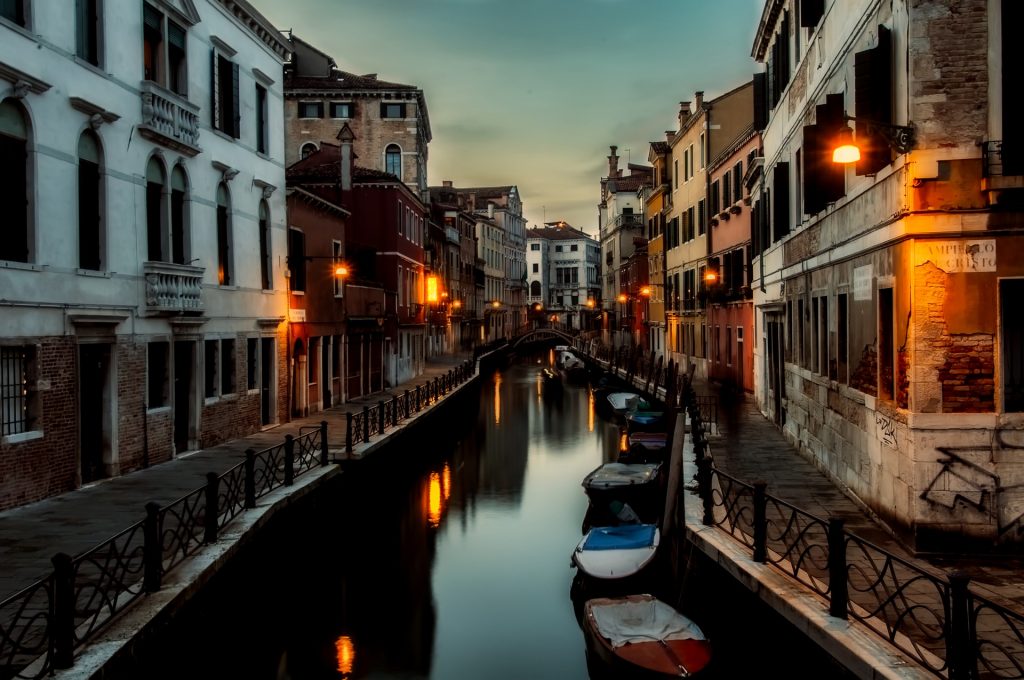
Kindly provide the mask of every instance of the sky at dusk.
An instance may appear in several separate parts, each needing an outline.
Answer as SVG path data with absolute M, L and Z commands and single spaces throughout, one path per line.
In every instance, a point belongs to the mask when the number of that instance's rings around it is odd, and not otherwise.
M 529 226 L 561 219 L 592 234 L 596 233 L 600 178 L 606 175 L 609 145 L 617 145 L 623 160 L 646 163 L 650 141 L 663 140 L 665 131 L 675 127 L 679 101 L 691 100 L 698 89 L 711 99 L 748 80 L 756 67 L 749 53 L 764 0 L 250 0 L 280 30 L 289 30 L 334 57 L 340 69 L 358 74 L 376 73 L 383 80 L 419 86 L 425 93 L 433 136 L 429 149 L 428 181 L 433 186 L 450 179 L 457 186 L 516 185 L 520 189 Z

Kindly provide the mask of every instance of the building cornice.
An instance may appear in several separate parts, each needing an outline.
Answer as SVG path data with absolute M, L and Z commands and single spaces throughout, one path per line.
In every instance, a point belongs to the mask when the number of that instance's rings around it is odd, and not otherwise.
M 751 56 L 758 62 L 762 62 L 765 54 L 773 36 L 774 32 L 774 28 L 778 18 L 782 11 L 785 0 L 767 0 L 760 19 L 752 48 Z
M 258 38 L 264 42 L 284 62 L 290 54 L 290 44 L 287 38 L 271 25 L 269 21 L 256 10 L 245 0 L 217 0 L 217 2 Z

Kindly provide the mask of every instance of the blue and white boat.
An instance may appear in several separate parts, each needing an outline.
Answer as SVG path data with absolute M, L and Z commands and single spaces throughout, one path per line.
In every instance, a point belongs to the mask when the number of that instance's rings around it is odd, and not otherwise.
M 595 527 L 589 530 L 577 546 L 572 555 L 572 562 L 583 576 L 604 581 L 614 581 L 636 576 L 654 560 L 660 541 L 660 531 L 655 524 L 633 524 L 629 525 Z

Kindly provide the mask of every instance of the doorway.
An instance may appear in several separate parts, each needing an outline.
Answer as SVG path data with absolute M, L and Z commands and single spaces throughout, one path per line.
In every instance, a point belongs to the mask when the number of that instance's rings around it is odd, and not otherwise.
M 99 480 L 110 475 L 104 460 L 108 457 L 111 440 L 109 423 L 110 405 L 109 373 L 110 367 L 110 345 L 105 343 L 79 345 L 79 435 L 81 474 L 83 484 Z
M 194 388 L 194 363 L 195 343 L 191 341 L 175 341 L 174 346 L 174 436 L 175 455 L 179 455 L 189 450 L 194 412 L 193 402 Z
M 331 378 L 330 374 L 332 345 L 330 336 L 324 335 L 320 341 L 321 357 L 320 365 L 321 379 L 321 410 L 325 410 L 332 405 L 332 401 Z
M 785 424 L 785 411 L 783 406 L 785 381 L 784 374 L 783 338 L 781 316 L 776 314 L 765 316 L 767 348 L 766 356 L 768 373 L 767 385 L 771 402 L 771 411 L 774 422 L 780 427 Z
M 261 425 L 269 425 L 273 423 L 273 373 L 275 355 L 273 338 L 260 338 L 260 360 L 261 364 L 260 377 L 261 411 Z

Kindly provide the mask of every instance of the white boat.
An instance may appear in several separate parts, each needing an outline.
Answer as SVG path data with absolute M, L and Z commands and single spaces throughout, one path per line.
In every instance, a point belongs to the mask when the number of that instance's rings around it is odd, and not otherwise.
M 628 392 L 612 392 L 607 395 L 606 400 L 612 410 L 617 414 L 622 415 L 627 413 L 636 409 L 640 399 L 640 395 Z
M 660 531 L 655 524 L 634 524 L 608 527 L 594 527 L 582 538 L 573 553 L 572 561 L 581 573 L 594 579 L 609 580 L 623 579 L 637 574 L 653 561 L 660 542 Z

